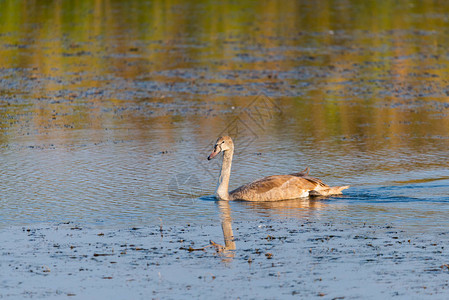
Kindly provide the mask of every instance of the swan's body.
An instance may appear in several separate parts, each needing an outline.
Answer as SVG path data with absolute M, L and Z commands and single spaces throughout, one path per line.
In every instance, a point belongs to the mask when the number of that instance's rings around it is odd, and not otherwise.
M 221 152 L 223 152 L 223 161 L 216 191 L 216 197 L 220 200 L 234 200 L 257 201 L 274 201 L 292 199 L 311 196 L 323 196 L 341 194 L 342 191 L 350 186 L 344 186 L 330 187 L 317 178 L 308 176 L 308 168 L 302 172 L 285 175 L 277 175 L 265 177 L 250 183 L 244 185 L 228 193 L 229 182 L 234 146 L 231 138 L 227 136 L 219 138 L 214 146 L 214 150 L 208 158 L 209 160 L 215 157 Z

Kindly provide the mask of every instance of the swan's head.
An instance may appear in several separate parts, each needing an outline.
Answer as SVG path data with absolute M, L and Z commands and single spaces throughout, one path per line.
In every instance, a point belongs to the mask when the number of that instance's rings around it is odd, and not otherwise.
M 208 160 L 210 160 L 217 156 L 219 153 L 234 149 L 234 147 L 232 139 L 228 136 L 225 136 L 218 138 L 214 146 L 214 149 L 212 153 L 208 156 Z

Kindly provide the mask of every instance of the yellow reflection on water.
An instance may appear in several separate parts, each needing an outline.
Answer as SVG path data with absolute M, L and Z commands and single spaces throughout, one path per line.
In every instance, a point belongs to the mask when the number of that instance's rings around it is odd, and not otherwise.
M 0 10 L 0 64 L 4 69 L 17 68 L 17 79 L 24 83 L 17 86 L 1 86 L 1 96 L 7 101 L 13 92 L 33 101 L 30 117 L 36 131 L 54 127 L 66 130 L 80 127 L 104 128 L 111 115 L 102 113 L 101 108 L 114 108 L 129 105 L 116 98 L 120 92 L 130 91 L 126 99 L 168 103 L 175 98 L 206 102 L 222 99 L 242 108 L 260 91 L 277 93 L 284 96 L 295 95 L 281 100 L 289 118 L 295 118 L 300 130 L 320 140 L 333 136 L 342 136 L 348 139 L 371 136 L 362 147 L 374 148 L 384 138 L 395 148 L 402 147 L 408 135 L 444 135 L 448 127 L 447 108 L 431 102 L 447 102 L 447 96 L 442 89 L 446 87 L 447 65 L 447 32 L 439 30 L 447 23 L 443 15 L 449 10 L 448 3 L 429 1 L 411 1 L 406 4 L 350 1 L 337 4 L 333 1 L 310 2 L 306 1 L 267 1 L 264 6 L 257 3 L 164 1 L 123 3 L 119 1 L 33 2 L 3 1 Z M 152 121 L 130 114 L 123 117 L 133 126 Z M 223 97 L 232 87 L 243 85 L 240 95 Z M 157 82 L 139 87 L 134 82 L 143 80 Z M 218 127 L 218 121 L 213 118 L 207 123 Z M 219 89 L 213 84 L 222 84 L 224 88 Z M 172 117 L 168 117 L 165 123 L 170 124 Z M 177 73 L 166 73 L 173 70 L 182 70 Z M 434 112 L 422 114 L 430 108 Z M 275 121 L 282 127 L 282 119 Z M 122 123 L 118 118 L 113 123 Z

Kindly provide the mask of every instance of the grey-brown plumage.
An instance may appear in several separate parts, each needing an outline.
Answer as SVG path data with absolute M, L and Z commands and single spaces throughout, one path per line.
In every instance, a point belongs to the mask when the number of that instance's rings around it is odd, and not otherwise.
M 232 139 L 228 136 L 224 136 L 217 139 L 214 150 L 208 158 L 209 160 L 215 157 L 223 151 L 223 161 L 216 192 L 216 197 L 221 200 L 235 200 L 258 201 L 274 201 L 292 199 L 311 196 L 323 196 L 341 194 L 342 191 L 350 186 L 344 186 L 330 187 L 322 182 L 320 179 L 309 176 L 309 168 L 306 168 L 304 171 L 287 175 L 277 175 L 265 177 L 250 183 L 244 185 L 228 193 L 228 189 L 234 146 Z

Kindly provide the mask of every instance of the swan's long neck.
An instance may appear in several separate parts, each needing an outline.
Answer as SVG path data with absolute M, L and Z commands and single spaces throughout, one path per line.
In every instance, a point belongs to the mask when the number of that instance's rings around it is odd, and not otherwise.
M 218 181 L 216 192 L 217 197 L 221 200 L 230 200 L 230 198 L 228 190 L 230 175 L 233 155 L 233 149 L 229 149 L 231 150 L 224 151 L 223 158 L 222 166 L 220 174 Z

